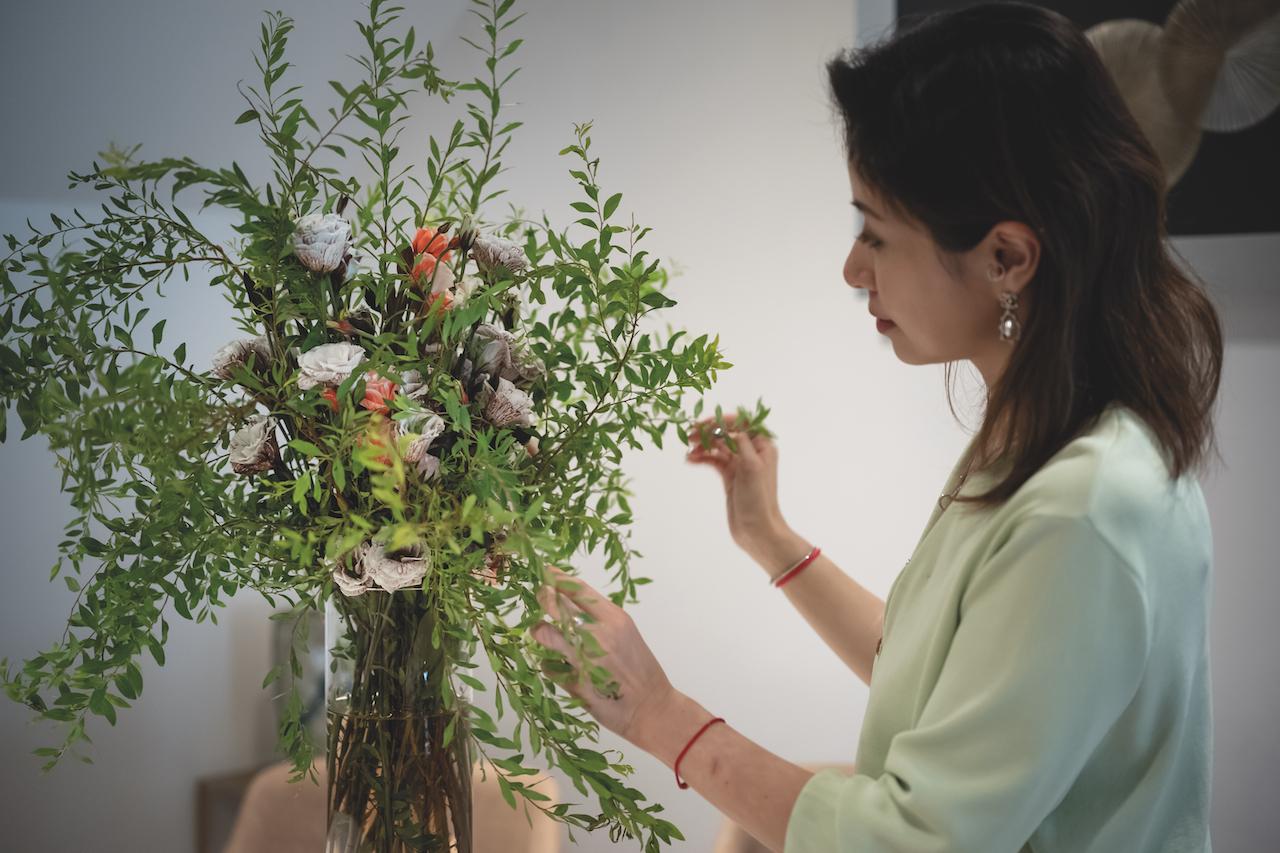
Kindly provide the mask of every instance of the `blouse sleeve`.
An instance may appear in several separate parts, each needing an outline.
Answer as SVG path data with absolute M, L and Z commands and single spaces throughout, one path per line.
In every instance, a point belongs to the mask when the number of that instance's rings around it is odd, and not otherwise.
M 883 773 L 877 778 L 830 769 L 819 772 L 804 786 L 789 817 L 784 853 L 861 853 L 933 851 L 1017 851 L 1062 799 L 1097 745 L 1136 693 L 1150 645 L 1149 609 L 1141 581 L 1086 517 L 1033 516 L 1019 521 L 1007 540 L 975 569 L 961 598 L 959 622 L 937 682 L 915 727 L 897 734 L 889 743 Z

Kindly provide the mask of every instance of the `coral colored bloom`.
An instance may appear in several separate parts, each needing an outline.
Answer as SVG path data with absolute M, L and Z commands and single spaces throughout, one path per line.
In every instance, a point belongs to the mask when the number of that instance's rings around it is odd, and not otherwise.
M 382 414 L 388 414 L 390 410 L 389 403 L 396 395 L 396 384 L 391 380 L 381 377 L 371 372 L 366 375 L 366 387 L 365 396 L 360 405 L 369 410 L 378 412 Z
M 393 421 L 378 418 L 368 426 L 363 434 L 357 436 L 356 442 L 359 447 L 388 448 L 395 442 L 395 425 Z M 374 458 L 377 462 L 390 466 L 393 462 L 389 455 L 384 454 Z
M 437 233 L 435 229 L 428 227 L 423 227 L 418 230 L 412 242 L 413 251 L 416 256 L 425 253 L 438 257 L 449 248 L 449 240 L 445 235 Z M 447 256 L 441 260 L 448 260 Z
M 438 316 L 442 316 L 445 311 L 452 307 L 453 301 L 453 296 L 447 291 L 440 293 L 432 293 L 427 296 L 426 303 L 428 312 L 435 312 Z
M 429 254 L 424 254 L 414 267 L 412 271 L 412 277 L 415 283 L 420 284 L 424 281 L 430 280 L 437 264 L 437 258 Z
M 326 387 L 322 393 L 322 397 L 329 401 L 332 410 L 336 413 L 339 409 L 339 405 L 335 388 L 330 387 Z

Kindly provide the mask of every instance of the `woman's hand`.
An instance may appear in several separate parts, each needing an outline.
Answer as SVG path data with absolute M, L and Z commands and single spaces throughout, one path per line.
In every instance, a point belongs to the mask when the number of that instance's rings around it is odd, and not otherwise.
M 723 419 L 737 447 L 736 452 L 730 450 L 724 438 L 714 434 L 715 418 L 707 418 L 697 422 L 689 436 L 691 448 L 686 457 L 687 462 L 711 465 L 720 475 L 725 491 L 729 529 L 733 541 L 754 557 L 769 550 L 787 526 L 779 507 L 777 484 L 777 448 L 769 438 L 764 436 L 749 436 L 744 432 L 735 430 L 736 415 L 726 414 Z M 709 449 L 703 450 L 700 437 L 704 432 L 712 436 Z
M 539 590 L 537 597 L 545 612 L 570 632 L 568 638 L 557 624 L 543 621 L 530 632 L 533 639 L 541 645 L 561 653 L 567 658 L 571 669 L 567 674 L 551 676 L 574 696 L 582 700 L 591 714 L 606 728 L 638 745 L 643 728 L 650 720 L 660 718 L 663 711 L 679 697 L 660 665 L 643 639 L 630 615 L 583 581 L 549 565 L 552 582 Z M 594 684 L 583 667 L 578 647 L 586 646 L 589 650 L 592 638 L 604 652 L 602 656 L 586 658 L 589 662 L 607 669 L 615 680 L 610 684 Z M 574 628 L 574 616 L 580 614 L 584 623 Z

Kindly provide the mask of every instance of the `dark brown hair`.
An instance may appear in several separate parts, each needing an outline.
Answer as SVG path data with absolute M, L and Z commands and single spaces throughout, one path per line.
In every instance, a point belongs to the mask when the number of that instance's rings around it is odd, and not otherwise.
M 1010 2 L 984 4 L 900 21 L 895 32 L 864 48 L 843 51 L 827 63 L 832 98 L 843 120 L 845 147 L 852 170 L 900 217 L 926 228 L 944 259 L 972 249 L 1002 220 L 1020 221 L 1035 229 L 1041 242 L 1040 264 L 1023 293 L 1029 296 L 1022 333 L 1000 378 L 989 391 L 984 419 L 974 443 L 976 468 L 1002 462 L 1010 472 L 984 494 L 959 498 L 988 506 L 1002 503 L 1073 437 L 1090 426 L 1110 403 L 1124 404 L 1144 420 L 1162 446 L 1172 478 L 1201 465 L 1214 442 L 1213 417 L 1223 358 L 1222 327 L 1201 280 L 1178 264 L 1166 240 L 1164 170 L 1090 42 L 1070 20 L 1042 7 Z M 952 362 L 945 367 L 950 398 Z

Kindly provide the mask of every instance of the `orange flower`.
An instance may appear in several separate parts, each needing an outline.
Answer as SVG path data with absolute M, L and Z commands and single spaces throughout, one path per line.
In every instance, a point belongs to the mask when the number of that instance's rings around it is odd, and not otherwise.
M 324 399 L 328 400 L 333 411 L 336 413 L 339 409 L 339 405 L 335 389 L 331 387 L 326 387 L 321 395 Z
M 369 446 L 375 448 L 389 448 L 394 441 L 394 422 L 381 418 L 377 418 L 370 422 L 364 433 L 357 437 L 357 445 L 361 447 Z M 392 458 L 388 455 L 384 454 L 374 458 L 380 463 L 388 466 L 392 465 Z
M 447 250 L 453 245 L 446 234 L 439 233 L 430 226 L 418 229 L 412 241 L 412 252 L 420 258 L 413 269 L 411 279 L 420 286 L 431 279 L 438 262 L 449 262 L 453 253 Z
M 438 257 L 442 260 L 448 260 L 449 239 L 443 234 L 438 234 L 434 228 L 424 227 L 418 230 L 412 242 L 413 251 L 415 255 L 426 253 Z M 446 253 L 445 257 L 440 257 L 442 253 Z
M 437 258 L 430 254 L 424 254 L 412 270 L 412 278 L 415 284 L 422 286 L 431 280 L 437 265 Z
M 371 372 L 366 375 L 366 387 L 365 396 L 360 405 L 369 410 L 385 414 L 390 412 L 389 401 L 395 398 L 396 384 L 392 381 L 379 376 Z
M 444 311 L 448 310 L 452 307 L 453 301 L 453 295 L 447 290 L 442 292 L 428 294 L 426 301 L 427 312 L 435 311 L 437 315 L 442 316 Z

